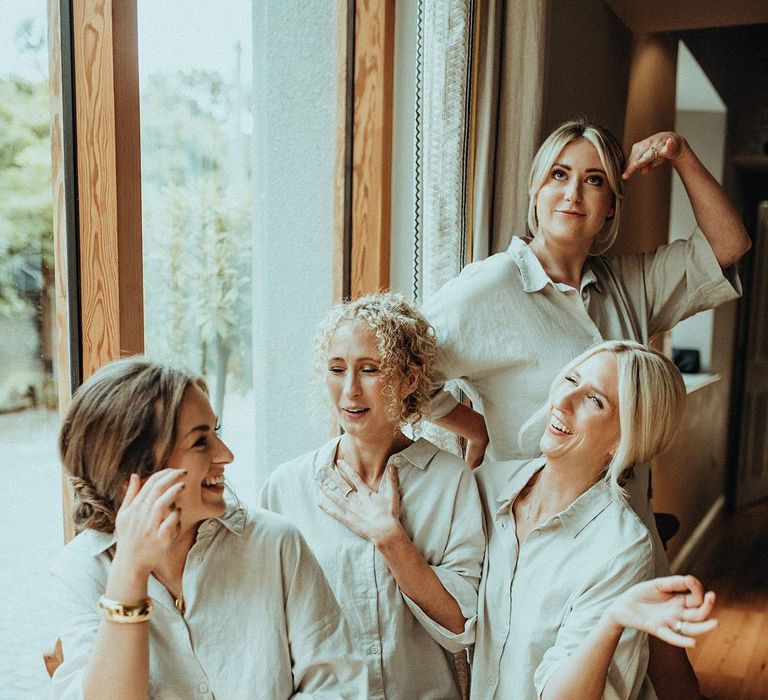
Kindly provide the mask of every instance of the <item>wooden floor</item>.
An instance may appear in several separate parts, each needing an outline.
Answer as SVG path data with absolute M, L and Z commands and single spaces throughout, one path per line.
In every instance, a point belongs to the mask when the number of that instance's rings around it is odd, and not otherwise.
M 715 591 L 718 597 L 715 614 L 719 621 L 718 629 L 698 640 L 698 645 L 689 654 L 700 683 L 703 696 L 712 700 L 768 700 L 768 503 L 734 514 L 721 516 L 711 530 L 712 536 L 693 561 L 689 572 L 699 577 L 707 588 Z

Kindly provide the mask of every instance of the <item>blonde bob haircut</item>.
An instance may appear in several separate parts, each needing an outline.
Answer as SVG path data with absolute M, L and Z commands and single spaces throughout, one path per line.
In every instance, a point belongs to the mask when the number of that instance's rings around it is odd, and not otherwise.
M 617 392 L 619 407 L 619 440 L 612 458 L 605 469 L 604 477 L 614 494 L 622 500 L 626 500 L 626 493 L 622 486 L 623 476 L 626 470 L 634 465 L 646 462 L 667 447 L 676 433 L 679 419 L 684 407 L 686 396 L 685 386 L 680 372 L 671 360 L 663 354 L 636 342 L 628 341 L 604 341 L 592 347 L 573 360 L 559 372 L 552 385 L 552 389 L 586 360 L 601 353 L 610 353 L 615 356 L 617 364 Z
M 125 484 L 133 472 L 143 479 L 165 465 L 173 449 L 178 417 L 185 394 L 190 387 L 197 386 L 207 393 L 205 381 L 200 377 L 177 368 L 156 363 L 140 357 L 132 357 L 107 364 L 90 377 L 75 393 L 70 407 L 64 419 L 59 436 L 59 450 L 63 465 L 70 476 L 75 493 L 74 521 L 78 531 L 88 528 L 107 533 L 114 531 L 116 513 L 122 501 Z
M 614 215 L 608 218 L 594 240 L 590 255 L 600 255 L 609 249 L 613 243 L 619 230 L 621 209 L 624 193 L 624 182 L 621 176 L 624 170 L 625 159 L 621 146 L 615 136 L 605 129 L 592 124 L 582 117 L 576 120 L 565 122 L 554 130 L 543 143 L 534 157 L 529 174 L 528 187 L 529 200 L 527 221 L 530 234 L 535 237 L 539 231 L 536 207 L 537 194 L 550 176 L 553 165 L 564 148 L 573 141 L 584 139 L 595 147 L 606 174 L 607 180 L 613 194 Z
M 423 315 L 407 302 L 401 294 L 389 292 L 380 292 L 366 295 L 353 301 L 348 301 L 335 305 L 318 328 L 315 340 L 315 355 L 318 374 L 322 376 L 326 374 L 331 339 L 337 328 L 344 322 L 360 320 L 365 323 L 375 336 L 385 385 L 383 392 L 388 400 L 388 411 L 390 419 L 399 426 L 405 423 L 416 423 L 422 418 L 422 411 L 431 398 L 434 386 L 434 371 L 436 352 L 436 340 L 434 330 Z M 401 398 L 401 390 L 404 384 L 412 382 L 411 391 L 407 396 Z

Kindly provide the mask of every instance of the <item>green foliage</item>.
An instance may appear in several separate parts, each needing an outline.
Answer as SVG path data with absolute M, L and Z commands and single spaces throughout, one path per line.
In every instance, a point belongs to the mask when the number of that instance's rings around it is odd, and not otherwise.
M 218 74 L 197 71 L 172 75 L 151 75 L 142 89 L 142 183 L 145 277 L 145 321 L 147 350 L 153 356 L 184 363 L 207 376 L 212 386 L 214 408 L 220 415 L 227 376 L 232 378 L 241 391 L 251 387 L 251 244 L 250 136 L 240 128 L 251 117 L 244 89 L 237 81 L 226 82 Z
M 0 198 L 0 316 L 10 316 L 28 312 L 27 302 L 17 290 L 15 280 L 20 268 L 29 263 L 39 268 L 41 259 L 43 265 L 53 266 L 53 251 L 48 83 L 44 81 L 34 83 L 20 78 L 12 78 L 0 81 L 0 180 L 3 194 Z

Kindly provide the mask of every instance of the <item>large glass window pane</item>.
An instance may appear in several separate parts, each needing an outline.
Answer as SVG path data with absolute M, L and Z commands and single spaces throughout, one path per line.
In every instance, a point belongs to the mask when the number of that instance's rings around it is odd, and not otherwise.
M 316 412 L 308 398 L 313 330 L 332 300 L 332 237 L 336 111 L 336 3 L 318 1 L 208 3 L 201 0 L 167 3 L 138 0 L 141 112 L 145 330 L 147 355 L 187 366 L 208 378 L 214 410 L 221 416 L 223 437 L 237 456 L 227 475 L 243 501 L 253 502 L 266 475 L 281 462 L 320 444 L 328 435 L 329 423 Z
M 47 37 L 47 3 L 43 0 L 0 4 L 0 230 L 0 442 L 2 446 L 4 487 L 0 491 L 0 676 L 3 680 L 2 696 L 17 698 L 37 698 L 46 695 L 47 676 L 42 659 L 42 651 L 53 646 L 48 607 L 44 605 L 48 565 L 63 542 L 61 499 L 61 473 L 56 448 L 58 426 L 54 331 L 54 299 L 50 133 Z

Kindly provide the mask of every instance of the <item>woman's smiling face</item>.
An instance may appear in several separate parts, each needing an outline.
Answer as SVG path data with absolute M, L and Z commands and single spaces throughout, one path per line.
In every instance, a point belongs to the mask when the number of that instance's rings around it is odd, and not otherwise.
M 594 467 L 597 473 L 606 465 L 618 444 L 619 434 L 619 409 L 617 385 L 617 363 L 615 355 L 610 352 L 599 352 L 584 361 L 559 380 L 551 391 L 547 427 L 540 441 L 540 450 L 550 459 L 573 459 L 587 467 Z
M 614 195 L 609 185 L 605 171 L 597 151 L 589 141 L 580 137 L 564 147 L 551 167 L 545 181 L 535 196 L 535 204 L 538 223 L 538 236 L 543 236 L 547 242 L 569 246 L 580 244 L 588 250 L 594 239 L 614 212 Z
M 175 444 L 165 466 L 185 470 L 189 473 L 184 477 L 185 487 L 176 502 L 176 506 L 182 510 L 182 530 L 206 519 L 222 516 L 225 510 L 224 493 L 224 467 L 233 461 L 233 454 L 217 434 L 217 420 L 206 393 L 197 386 L 192 385 L 185 393 L 177 419 Z

